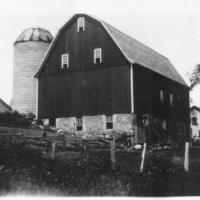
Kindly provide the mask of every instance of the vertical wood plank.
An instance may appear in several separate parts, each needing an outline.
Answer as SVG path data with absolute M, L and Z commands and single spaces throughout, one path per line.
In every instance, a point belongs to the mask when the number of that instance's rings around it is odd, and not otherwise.
M 54 159 L 55 157 L 56 143 L 54 142 L 53 141 L 52 145 L 51 158 Z
M 146 151 L 146 143 L 144 143 L 143 147 L 142 156 L 140 168 L 140 173 L 142 173 L 144 168 L 145 155 Z
M 187 173 L 189 170 L 189 142 L 186 142 L 185 145 L 185 150 L 184 163 L 184 169 Z
M 115 170 L 116 168 L 116 154 L 115 156 L 116 152 L 116 148 L 115 139 L 113 136 L 113 139 L 110 144 L 111 146 L 111 161 L 112 169 Z

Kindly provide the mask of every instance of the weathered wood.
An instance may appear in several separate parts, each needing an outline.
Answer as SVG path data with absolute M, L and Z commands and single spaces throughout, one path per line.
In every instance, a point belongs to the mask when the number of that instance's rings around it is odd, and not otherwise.
M 144 168 L 145 155 L 146 151 L 146 143 L 144 143 L 143 146 L 142 154 L 141 159 L 142 157 L 141 162 L 140 169 L 140 173 L 142 173 Z
M 39 77 L 38 83 L 39 91 L 39 117 L 41 118 L 66 117 L 71 116 L 113 113 L 126 113 L 130 112 L 130 85 L 129 81 L 130 77 L 129 65 L 121 52 L 102 26 L 102 25 L 91 19 L 86 17 L 87 28 L 81 33 L 76 31 L 76 21 L 72 23 L 70 27 L 66 28 L 64 32 L 61 34 L 57 44 L 48 59 Z M 93 64 L 93 49 L 101 46 L 102 50 L 102 63 L 98 64 Z M 61 69 L 61 54 L 68 52 L 70 61 L 68 69 Z
M 111 162 L 112 168 L 114 171 L 116 167 L 116 154 L 115 156 L 116 152 L 116 147 L 115 142 L 115 138 L 113 138 L 113 139 L 110 143 L 111 158 Z
M 184 162 L 184 168 L 187 173 L 189 170 L 189 142 L 186 142 L 185 145 L 185 149 Z
M 188 129 L 189 125 L 189 90 L 185 86 L 181 85 L 174 81 L 161 75 L 139 65 L 135 64 L 133 68 L 134 73 L 134 98 L 135 112 L 138 118 L 138 125 L 140 126 L 142 122 L 141 118 L 143 114 L 151 114 L 154 118 L 165 119 L 167 122 L 167 134 L 172 138 L 178 137 L 178 132 L 176 129 L 177 122 L 181 122 L 181 123 L 186 125 L 188 127 L 182 135 L 182 137 L 186 137 L 187 140 L 189 133 Z M 160 101 L 160 90 L 164 90 L 164 101 L 162 104 Z M 170 106 L 170 94 L 173 94 L 173 106 Z M 169 126 L 171 120 L 174 124 L 171 128 Z
M 52 144 L 51 157 L 53 160 L 55 157 L 56 143 L 54 141 Z
M 65 143 L 65 135 L 63 133 L 63 146 L 64 148 L 66 144 Z

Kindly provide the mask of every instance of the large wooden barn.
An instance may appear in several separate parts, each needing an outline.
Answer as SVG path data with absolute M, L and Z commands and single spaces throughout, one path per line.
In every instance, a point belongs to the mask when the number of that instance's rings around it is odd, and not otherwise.
M 167 139 L 172 140 L 185 139 L 189 134 L 189 88 L 169 60 L 155 51 L 118 30 L 112 26 L 105 22 L 84 14 L 76 14 L 61 28 L 49 48 L 44 58 L 38 71 L 35 76 L 38 80 L 38 106 L 37 117 L 53 125 L 71 132 L 77 131 L 99 133 L 119 132 L 133 133 L 135 137 L 136 142 L 141 140 L 146 121 L 151 121 L 158 130 L 164 130 L 168 136 Z M 159 131 L 155 134 L 160 134 Z

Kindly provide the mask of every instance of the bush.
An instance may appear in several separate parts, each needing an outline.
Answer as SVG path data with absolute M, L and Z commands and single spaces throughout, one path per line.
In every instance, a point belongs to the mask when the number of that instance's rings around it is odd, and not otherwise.
M 3 125 L 7 125 L 15 127 L 24 128 L 30 128 L 31 126 L 31 124 L 35 116 L 31 113 L 27 114 L 28 115 L 18 113 L 17 111 L 12 111 L 14 112 L 8 112 L 0 113 L 0 124 Z

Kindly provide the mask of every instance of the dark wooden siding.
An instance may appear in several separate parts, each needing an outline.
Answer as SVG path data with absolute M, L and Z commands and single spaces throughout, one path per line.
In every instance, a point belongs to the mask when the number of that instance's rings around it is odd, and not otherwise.
M 126 65 L 127 62 L 123 55 L 116 45 L 99 22 L 95 21 L 91 18 L 85 16 L 85 30 L 82 32 L 77 32 L 77 24 L 76 20 L 74 21 L 66 27 L 60 36 L 55 46 L 41 72 L 40 77 L 48 76 L 53 75 L 61 75 L 76 71 L 87 70 L 99 69 L 100 68 Z M 102 64 L 93 64 L 93 50 L 96 48 L 102 48 Z M 61 55 L 64 53 L 69 53 L 69 69 L 61 69 Z
M 151 71 L 140 66 L 134 64 L 134 96 L 135 112 L 137 113 L 138 125 L 142 127 L 142 114 L 148 114 L 152 115 L 154 119 L 161 120 L 166 120 L 167 124 L 167 129 L 168 139 L 171 138 L 171 140 L 177 141 L 181 140 L 183 141 L 189 139 L 189 90 L 188 88 L 177 83 L 169 79 Z M 160 101 L 160 90 L 164 90 L 164 105 Z M 173 94 L 173 106 L 170 106 L 170 94 Z
M 129 67 L 127 67 L 127 62 L 123 55 L 99 22 L 95 21 L 89 17 L 85 17 L 85 31 L 81 32 L 77 32 L 77 22 L 74 21 L 66 27 L 60 36 L 38 78 L 39 84 L 39 118 L 48 118 L 84 115 L 115 113 L 130 113 L 130 80 Z M 93 64 L 93 50 L 96 48 L 102 48 L 102 63 L 98 64 Z M 69 53 L 69 69 L 61 69 L 61 55 L 64 53 Z
M 130 75 L 130 71 L 129 67 L 125 66 L 120 66 L 122 67 L 104 68 L 104 69 L 84 71 L 68 73 L 64 75 L 43 77 L 39 79 L 39 117 L 42 118 L 77 116 L 99 114 L 124 113 L 130 113 Z
M 189 97 L 189 89 L 169 79 L 151 71 L 140 66 L 134 64 L 134 89 L 135 109 L 136 113 L 140 114 L 151 113 L 156 117 L 165 118 L 167 117 L 171 119 L 178 120 L 186 121 L 188 119 Z M 164 104 L 160 103 L 160 90 L 164 90 Z M 173 107 L 170 106 L 170 94 L 173 94 Z

